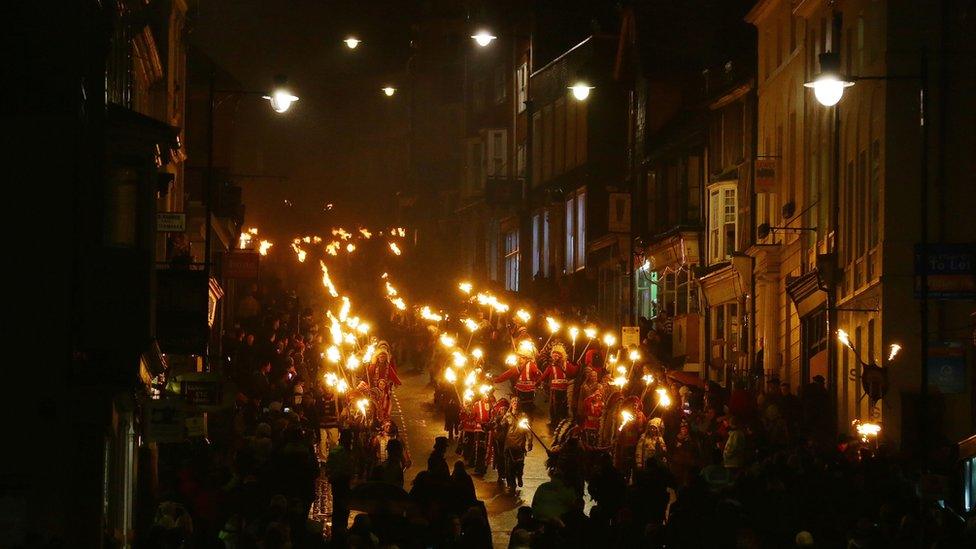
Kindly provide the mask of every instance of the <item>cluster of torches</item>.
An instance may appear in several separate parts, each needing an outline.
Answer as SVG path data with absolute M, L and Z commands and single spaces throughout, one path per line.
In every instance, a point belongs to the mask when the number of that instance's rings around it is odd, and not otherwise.
M 373 232 L 362 226 L 353 233 L 339 226 L 331 230 L 333 239 L 326 243 L 324 247 L 325 253 L 331 256 L 337 256 L 343 252 L 351 254 L 356 251 L 357 246 L 354 240 L 367 240 L 373 237 Z M 255 249 L 263 256 L 267 256 L 274 243 L 268 240 L 255 240 L 260 231 L 254 226 L 240 233 L 238 241 L 238 248 L 242 250 L 249 249 Z M 297 237 L 292 240 L 291 247 L 300 263 L 304 263 L 308 255 L 308 245 L 320 245 L 325 241 L 321 236 L 313 235 L 308 235 L 301 237 Z M 404 227 L 394 227 L 385 232 L 393 238 L 405 238 L 407 233 Z M 402 251 L 396 241 L 390 240 L 388 244 L 389 250 L 395 255 L 401 255 Z M 381 230 L 378 234 L 382 236 L 385 233 Z
M 254 247 L 253 243 L 259 232 L 258 228 L 254 227 L 253 226 L 240 234 L 238 242 L 238 248 L 242 250 Z M 273 242 L 266 240 L 259 240 L 257 243 L 257 249 L 261 256 L 266 256 L 267 255 L 271 247 L 274 246 Z

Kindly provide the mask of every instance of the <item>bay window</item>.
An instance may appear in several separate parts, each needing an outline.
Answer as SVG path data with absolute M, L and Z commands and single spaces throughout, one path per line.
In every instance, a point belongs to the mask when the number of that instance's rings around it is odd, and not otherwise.
M 713 185 L 709 189 L 708 244 L 708 253 L 709 261 L 713 263 L 729 260 L 736 250 L 737 240 L 737 208 L 736 181 Z

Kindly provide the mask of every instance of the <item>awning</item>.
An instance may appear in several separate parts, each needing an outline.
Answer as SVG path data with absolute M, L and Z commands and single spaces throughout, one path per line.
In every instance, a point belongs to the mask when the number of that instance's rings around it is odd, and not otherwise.
M 752 277 L 752 258 L 736 254 L 729 262 L 722 264 L 699 276 L 699 280 L 708 306 L 715 306 L 726 303 L 736 301 L 742 296 L 746 295 L 750 292 Z
M 149 349 L 140 355 L 140 379 L 148 386 L 153 378 L 168 370 L 168 366 L 165 357 L 162 353 L 156 340 L 153 340 Z
M 687 385 L 695 386 L 703 388 L 705 387 L 705 381 L 698 375 L 694 373 L 677 370 L 672 370 L 667 372 L 666 376 L 682 384 Z
M 786 290 L 794 304 L 799 317 L 803 318 L 818 308 L 826 303 L 826 288 L 820 278 L 819 271 L 815 269 L 803 275 L 796 277 L 787 277 L 786 286 Z

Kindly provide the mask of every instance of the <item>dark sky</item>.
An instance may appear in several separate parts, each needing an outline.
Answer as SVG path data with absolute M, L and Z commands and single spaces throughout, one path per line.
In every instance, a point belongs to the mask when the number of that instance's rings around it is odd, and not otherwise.
M 258 178 L 238 179 L 244 188 L 247 224 L 266 228 L 281 238 L 341 224 L 374 223 L 391 213 L 390 193 L 403 171 L 388 152 L 405 120 L 401 102 L 384 97 L 379 88 L 398 79 L 409 56 L 409 33 L 413 2 L 409 0 L 214 0 L 194 2 L 190 10 L 190 41 L 236 77 L 247 90 L 269 89 L 276 74 L 287 75 L 291 90 L 301 98 L 286 115 L 275 115 L 265 103 L 254 99 L 240 105 L 235 123 L 237 148 L 235 173 L 275 175 L 286 179 Z M 365 41 L 358 49 L 351 51 L 340 41 L 350 33 Z M 324 212 L 325 203 L 335 203 L 333 211 Z

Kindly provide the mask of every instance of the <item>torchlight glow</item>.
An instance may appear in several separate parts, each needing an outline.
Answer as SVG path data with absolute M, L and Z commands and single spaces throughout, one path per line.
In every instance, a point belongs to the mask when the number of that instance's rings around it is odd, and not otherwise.
M 628 423 L 634 420 L 634 415 L 631 411 L 627 410 L 621 410 L 621 423 L 617 431 L 622 431 Z
M 349 370 L 354 371 L 360 367 L 361 363 L 360 359 L 354 355 L 350 355 L 346 361 L 345 367 Z
M 473 333 L 477 331 L 480 327 L 479 323 L 472 319 L 468 318 L 463 320 L 464 325 L 469 331 Z
M 446 381 L 453 384 L 457 381 L 457 376 L 453 369 L 449 367 L 445 369 L 444 375 Z
M 888 359 L 889 362 L 895 358 L 902 348 L 898 343 L 894 343 L 890 345 L 890 349 Z
M 456 340 L 451 336 L 445 333 L 440 336 L 439 340 L 442 345 L 447 348 L 453 348 L 456 344 Z
M 523 430 L 529 430 L 530 426 L 528 416 L 524 416 L 518 420 L 518 428 L 519 428 Z
M 627 384 L 627 380 L 626 377 L 621 375 L 622 376 L 618 376 L 613 379 L 612 384 L 613 385 L 621 389 Z
M 483 358 L 484 354 L 483 350 L 480 348 L 476 348 L 471 351 L 471 355 L 475 358 L 479 360 Z
M 347 391 L 349 386 L 346 380 L 342 379 L 339 379 L 336 385 L 336 392 L 341 394 Z
M 603 339 L 603 343 L 608 347 L 613 347 L 616 343 L 616 336 L 612 333 L 609 332 L 604 335 Z
M 636 349 L 633 349 L 629 352 L 628 357 L 630 361 L 635 362 L 640 358 L 640 354 Z
M 364 398 L 359 400 L 355 403 L 357 407 L 365 419 L 366 416 L 366 410 L 369 404 L 369 400 Z
M 464 390 L 463 397 L 464 402 L 468 402 L 472 400 L 473 400 L 475 394 L 473 390 L 469 388 Z
M 549 331 L 553 334 L 557 333 L 561 329 L 561 324 L 557 320 L 552 317 L 546 317 L 546 321 L 547 325 Z
M 329 361 L 333 363 L 338 363 L 341 357 L 341 353 L 337 347 L 333 345 L 328 348 L 326 352 L 326 356 Z
M 837 333 L 839 342 L 845 346 L 853 350 L 853 348 L 847 332 L 842 329 L 838 329 Z
M 508 354 L 505 359 L 505 364 L 512 366 L 516 365 L 517 363 L 517 356 L 514 354 Z
M 459 351 L 454 351 L 456 352 L 452 353 L 454 366 L 461 368 L 465 366 L 467 362 L 467 358 L 464 354 Z
M 863 442 L 868 442 L 869 438 L 874 437 L 878 437 L 881 431 L 881 425 L 874 423 L 862 423 L 856 419 L 853 423 L 858 434 Z
M 579 328 L 574 326 L 569 328 L 569 334 L 571 339 L 574 344 L 580 332 Z
M 390 250 L 396 255 L 399 256 L 401 255 L 401 251 L 398 245 L 394 242 L 390 242 L 389 245 Z
M 470 294 L 473 288 L 473 285 L 469 282 L 462 282 L 460 283 L 459 283 L 458 287 L 462 292 L 466 294 Z
M 534 353 L 536 349 L 533 341 L 529 339 L 524 339 L 519 342 L 519 351 L 525 353 Z
M 663 388 L 659 388 L 655 390 L 658 396 L 658 405 L 664 408 L 666 408 L 670 406 L 672 402 L 671 398 L 666 389 Z
M 531 316 L 529 312 L 524 309 L 520 309 L 516 311 L 515 315 L 518 319 L 524 323 L 526 323 L 530 320 Z
M 588 327 L 583 330 L 586 337 L 591 340 L 596 338 L 597 334 L 597 329 L 593 327 Z
M 259 251 L 260 255 L 265 256 L 267 255 L 270 248 L 274 246 L 274 244 L 267 240 L 262 240 L 259 244 Z
M 651 385 L 649 384 L 653 383 L 654 379 L 653 375 L 650 374 L 646 374 L 642 376 L 642 379 L 646 385 Z

